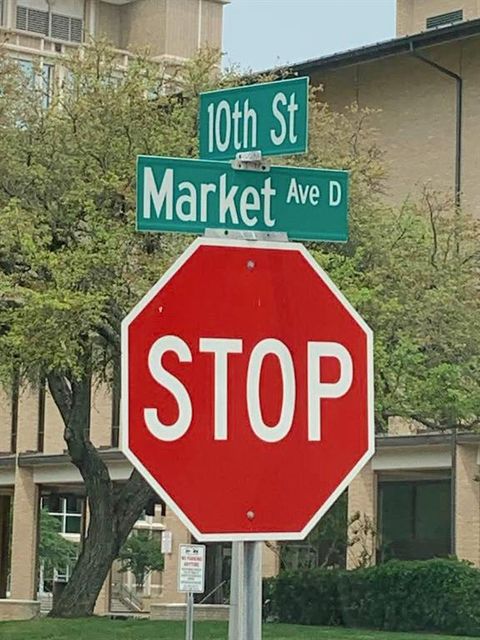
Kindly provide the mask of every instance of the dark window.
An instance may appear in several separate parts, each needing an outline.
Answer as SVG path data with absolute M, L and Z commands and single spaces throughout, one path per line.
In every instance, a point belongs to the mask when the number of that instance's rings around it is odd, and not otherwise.
M 30 31 L 62 40 L 82 43 L 83 27 L 83 20 L 80 18 L 67 16 L 53 13 L 51 14 L 47 11 L 42 11 L 22 6 L 17 6 L 16 19 L 16 28 L 20 30 Z
M 39 383 L 38 402 L 38 420 L 37 443 L 37 449 L 40 453 L 44 451 L 45 422 L 46 402 L 46 383 L 45 378 L 42 378 Z
M 82 42 L 83 28 L 83 23 L 81 19 L 77 18 L 70 18 L 70 40 L 74 42 L 78 42 L 78 43 Z
M 119 443 L 119 434 L 120 412 L 120 397 L 121 391 L 120 368 L 120 362 L 114 367 L 112 386 L 112 413 L 111 436 L 111 447 L 118 447 Z
M 3 0 L 0 0 L 0 25 L 3 25 L 3 7 L 4 5 Z
M 16 12 L 16 28 L 22 30 L 27 30 L 27 11 L 28 11 L 26 7 L 18 6 Z
M 44 63 L 42 67 L 42 83 L 43 101 L 43 105 L 46 109 L 50 106 L 53 90 L 53 85 L 54 69 L 53 65 L 46 64 Z
M 450 25 L 463 20 L 463 10 L 457 10 L 451 12 L 434 16 L 427 18 L 426 23 L 427 29 L 431 29 L 448 25 Z
M 448 556 L 450 552 L 450 513 L 451 485 L 450 480 L 386 482 L 379 483 L 379 498 L 380 560 L 385 561 L 392 558 L 409 560 Z
M 55 38 L 68 41 L 70 38 L 70 18 L 67 16 L 55 14 L 52 14 L 51 31 L 51 36 Z
M 17 29 L 29 31 L 45 35 L 49 35 L 49 15 L 48 11 L 42 11 L 17 5 L 16 20 L 16 27 Z
M 13 378 L 12 384 L 11 399 L 11 437 L 10 448 L 12 453 L 16 453 L 17 449 L 18 420 L 19 400 L 19 377 L 18 372 L 15 372 Z
M 51 19 L 51 37 L 67 41 L 82 42 L 83 24 L 82 19 L 58 14 L 52 14 Z

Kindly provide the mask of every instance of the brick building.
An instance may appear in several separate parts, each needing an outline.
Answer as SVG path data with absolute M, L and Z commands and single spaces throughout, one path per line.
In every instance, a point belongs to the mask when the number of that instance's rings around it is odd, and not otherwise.
M 400 203 L 410 196 L 416 197 L 424 185 L 451 193 L 463 207 L 480 217 L 480 195 L 478 139 L 480 135 L 479 78 L 480 64 L 480 3 L 476 0 L 397 0 L 397 35 L 395 39 L 299 63 L 293 69 L 300 75 L 309 75 L 313 84 L 323 86 L 322 99 L 338 112 L 355 103 L 378 111 L 372 115 L 372 125 L 377 129 L 379 147 L 385 152 L 388 196 L 392 202 Z M 419 433 L 416 428 L 397 421 L 392 427 L 390 435 L 378 437 L 375 457 L 349 488 L 349 512 L 366 514 L 373 522 L 378 536 L 371 550 L 376 561 L 380 562 L 392 556 L 407 559 L 425 558 L 453 553 L 480 566 L 480 434 L 458 433 L 455 444 L 451 434 Z M 356 559 L 354 548 L 347 562 L 354 567 Z

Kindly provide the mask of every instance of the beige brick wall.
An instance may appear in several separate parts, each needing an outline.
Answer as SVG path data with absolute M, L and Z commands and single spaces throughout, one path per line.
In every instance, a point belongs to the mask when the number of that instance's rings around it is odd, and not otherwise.
M 37 580 L 37 551 L 38 517 L 39 500 L 38 489 L 33 480 L 33 472 L 29 469 L 17 467 L 16 474 L 13 507 L 11 562 L 11 598 L 22 600 L 32 600 L 36 598 Z
M 201 41 L 200 43 L 202 46 L 206 44 L 211 47 L 220 49 L 222 45 L 223 5 L 215 1 L 203 0 L 202 5 Z
M 165 53 L 166 43 L 166 4 L 167 0 L 136 0 L 138 1 L 126 5 L 121 8 L 121 31 L 122 35 L 121 48 L 126 49 L 136 49 L 148 46 L 152 55 L 157 56 Z
M 96 37 L 104 37 L 114 46 L 118 48 L 122 48 L 122 33 L 121 29 L 122 25 L 121 20 L 121 9 L 122 7 L 102 2 L 98 2 L 97 6 Z
M 178 550 L 180 544 L 188 544 L 192 541 L 190 534 L 173 512 L 167 506 L 166 513 L 164 520 L 165 529 L 172 532 L 172 554 L 165 554 L 165 561 L 163 579 L 163 587 L 160 601 L 164 603 L 180 603 L 185 601 L 185 594 L 179 593 L 177 589 L 177 580 Z
M 45 424 L 44 447 L 44 453 L 54 454 L 61 453 L 67 448 L 63 438 L 64 428 L 63 420 L 57 407 L 49 391 L 47 389 L 45 399 Z
M 427 18 L 457 10 L 463 10 L 465 20 L 474 19 L 480 17 L 480 2 L 477 0 L 397 0 L 397 36 L 407 35 L 426 30 L 426 22 Z
M 106 615 L 110 612 L 111 604 L 111 576 L 110 571 L 107 577 L 97 598 L 94 610 L 94 615 Z
M 169 55 L 188 58 L 194 56 L 198 48 L 199 42 L 199 11 L 200 3 L 196 0 L 167 0 L 166 29 L 166 48 L 165 53 Z
M 456 99 L 456 82 L 410 55 L 401 55 L 378 60 L 359 65 L 331 71 L 320 71 L 312 74 L 312 83 L 325 86 L 320 98 L 336 110 L 342 110 L 357 101 L 359 106 L 379 110 L 370 119 L 376 131 L 376 143 L 384 152 L 384 163 L 387 174 L 387 197 L 393 202 L 401 203 L 408 197 L 417 198 L 425 185 L 453 194 L 455 169 Z M 480 133 L 480 113 L 478 109 L 480 90 L 478 79 L 480 68 L 480 36 L 423 50 L 422 54 L 455 72 L 461 73 L 464 79 L 464 118 L 462 168 L 463 205 L 476 215 L 480 215 L 480 183 L 478 179 L 478 146 L 476 142 Z
M 350 485 L 348 489 L 348 518 L 359 512 L 362 519 L 367 518 L 376 526 L 376 515 L 377 485 L 376 477 L 370 461 L 357 476 Z M 368 536 L 356 545 L 349 548 L 347 555 L 347 568 L 352 569 L 358 566 L 360 556 L 365 551 L 371 555 L 374 560 L 375 553 L 375 541 L 373 537 Z
M 110 390 L 106 385 L 96 385 L 92 390 L 91 415 L 90 437 L 94 445 L 98 447 L 103 446 L 111 446 L 112 418 L 112 398 Z
M 3 389 L 0 389 L 0 452 L 6 453 L 10 452 L 11 438 L 11 396 L 9 392 Z
M 262 554 L 262 573 L 263 577 L 270 577 L 278 575 L 280 563 L 279 560 L 278 548 L 276 543 L 269 543 L 263 545 Z
M 474 446 L 458 445 L 457 451 L 456 501 L 456 554 L 460 559 L 469 561 L 480 567 L 480 484 L 478 480 L 479 467 L 477 461 L 478 448 Z
M 0 600 L 0 621 L 29 620 L 40 616 L 40 602 L 36 601 L 20 600 L 7 599 L 5 600 Z
M 19 398 L 18 417 L 17 452 L 30 451 L 36 451 L 38 442 L 38 389 L 28 387 L 24 387 L 20 392 Z

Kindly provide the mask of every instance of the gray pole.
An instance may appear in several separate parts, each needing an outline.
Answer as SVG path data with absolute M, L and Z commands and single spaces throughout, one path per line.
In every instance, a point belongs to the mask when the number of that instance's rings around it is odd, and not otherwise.
M 193 593 L 189 592 L 187 595 L 187 600 L 186 623 L 186 640 L 193 640 L 193 624 L 194 604 Z
M 243 613 L 243 577 L 244 555 L 244 542 L 232 542 L 232 549 L 231 575 L 230 588 L 229 626 L 229 640 L 243 640 L 244 635 L 242 611 Z
M 229 640 L 261 640 L 262 632 L 262 542 L 233 542 L 232 547 L 232 566 L 230 596 L 229 636 Z
M 245 601 L 245 640 L 261 640 L 262 632 L 262 542 L 244 542 L 244 579 Z

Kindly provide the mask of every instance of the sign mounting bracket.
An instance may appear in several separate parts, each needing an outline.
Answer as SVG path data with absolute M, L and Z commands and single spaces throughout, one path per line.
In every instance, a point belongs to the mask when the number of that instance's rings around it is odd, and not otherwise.
M 274 232 L 233 229 L 215 228 L 206 228 L 204 231 L 204 237 L 211 238 L 216 238 L 238 240 L 280 242 L 289 242 L 288 234 L 285 232 Z
M 234 170 L 243 171 L 243 170 L 252 171 L 269 172 L 271 167 L 271 160 L 268 158 L 264 158 L 261 151 L 250 151 L 246 152 L 240 152 L 236 154 L 236 158 L 231 161 L 231 165 Z

